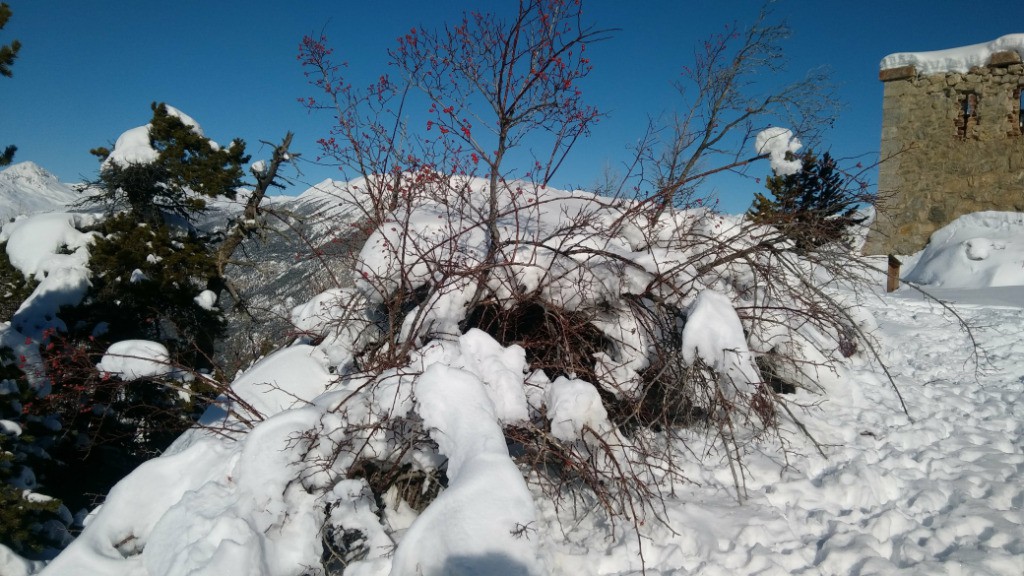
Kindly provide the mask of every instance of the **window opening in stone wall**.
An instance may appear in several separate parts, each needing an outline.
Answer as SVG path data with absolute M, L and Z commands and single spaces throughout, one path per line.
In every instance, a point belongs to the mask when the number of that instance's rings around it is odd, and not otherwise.
M 1024 89 L 1019 87 L 1015 92 L 1015 99 L 1018 104 L 1018 126 L 1022 134 L 1024 134 Z
M 974 136 L 974 132 L 978 122 L 977 105 L 978 107 L 978 94 L 971 92 L 960 93 L 958 100 L 959 112 L 956 121 L 957 136 L 962 139 Z

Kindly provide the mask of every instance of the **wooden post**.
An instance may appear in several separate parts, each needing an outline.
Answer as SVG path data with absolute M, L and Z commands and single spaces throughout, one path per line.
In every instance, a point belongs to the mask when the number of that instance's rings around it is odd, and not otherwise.
M 901 261 L 891 254 L 888 257 L 888 270 L 886 292 L 893 292 L 899 288 L 900 273 Z

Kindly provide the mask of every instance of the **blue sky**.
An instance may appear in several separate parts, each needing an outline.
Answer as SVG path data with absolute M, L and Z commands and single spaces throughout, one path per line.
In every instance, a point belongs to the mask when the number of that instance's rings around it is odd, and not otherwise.
M 14 15 L 0 35 L 0 45 L 17 38 L 24 44 L 11 79 L 0 78 L 0 145 L 17 144 L 17 160 L 33 160 L 69 183 L 95 177 L 98 164 L 88 149 L 111 144 L 121 132 L 149 121 L 151 101 L 166 101 L 195 118 L 210 137 L 221 142 L 243 137 L 255 159 L 270 154 L 259 140 L 278 141 L 289 129 L 297 134 L 292 148 L 312 160 L 316 155 L 315 139 L 327 133 L 329 117 L 308 114 L 296 100 L 312 93 L 295 58 L 302 35 L 324 31 L 354 74 L 374 78 L 384 70 L 387 49 L 414 24 L 432 28 L 457 19 L 464 10 L 506 8 L 513 2 L 336 0 L 331 2 L 291 1 L 180 0 L 172 3 L 143 0 L 8 0 Z M 837 156 L 878 155 L 882 85 L 877 79 L 879 60 L 889 53 L 941 49 L 989 41 L 1006 34 L 1024 32 L 1019 0 L 988 0 L 976 4 L 957 0 L 899 0 L 879 1 L 779 0 L 773 3 L 775 19 L 785 21 L 793 31 L 785 46 L 791 74 L 802 75 L 812 68 L 828 65 L 845 109 L 824 143 Z M 584 5 L 591 21 L 601 27 L 621 28 L 611 40 L 588 48 L 595 68 L 585 87 L 592 103 L 609 115 L 579 147 L 554 183 L 561 187 L 588 187 L 628 159 L 628 146 L 642 135 L 648 119 L 671 111 L 680 101 L 672 86 L 699 41 L 731 22 L 751 22 L 761 3 L 748 0 L 633 1 L 587 0 Z M 761 186 L 752 180 L 730 180 L 715 183 L 723 211 L 742 212 Z M 292 194 L 337 173 L 333 168 L 304 164 Z

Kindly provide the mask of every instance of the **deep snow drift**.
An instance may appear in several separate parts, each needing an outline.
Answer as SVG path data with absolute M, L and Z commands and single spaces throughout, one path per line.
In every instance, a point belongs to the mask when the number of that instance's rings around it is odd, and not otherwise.
M 1024 264 L 1024 214 L 1011 212 L 982 212 L 961 216 L 945 227 L 935 232 L 924 250 L 904 261 L 904 279 L 925 286 L 930 294 L 943 299 L 979 304 L 1024 306 Z
M 984 288 L 1024 285 L 1024 267 L 1022 259 L 1024 252 L 1024 213 L 998 212 L 981 212 L 962 216 L 933 234 L 927 246 L 915 261 L 908 263 L 913 267 L 904 279 L 920 284 L 934 287 L 979 289 Z

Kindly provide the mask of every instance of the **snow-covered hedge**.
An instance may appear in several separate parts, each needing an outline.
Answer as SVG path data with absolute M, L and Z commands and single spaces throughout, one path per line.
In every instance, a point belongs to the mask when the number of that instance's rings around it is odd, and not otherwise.
M 658 502 L 667 486 L 683 479 L 674 465 L 694 427 L 717 437 L 726 460 L 742 459 L 742 445 L 793 416 L 778 406 L 772 385 L 841 392 L 844 357 L 869 351 L 872 320 L 834 297 L 828 287 L 851 256 L 839 249 L 822 252 L 816 261 L 796 257 L 774 230 L 704 210 L 651 210 L 637 203 L 517 184 L 500 192 L 499 246 L 490 246 L 481 207 L 488 195 L 483 181 L 454 179 L 441 190 L 423 190 L 380 222 L 364 246 L 353 274 L 356 286 L 327 291 L 292 312 L 303 339 L 260 361 L 164 456 L 145 464 L 120 483 L 91 518 L 83 535 L 49 566 L 48 574 L 162 574 L 237 573 L 277 575 L 332 571 L 372 574 L 538 574 L 550 570 L 532 534 L 539 522 L 537 499 L 594 509 L 621 524 L 636 526 L 660 520 Z

